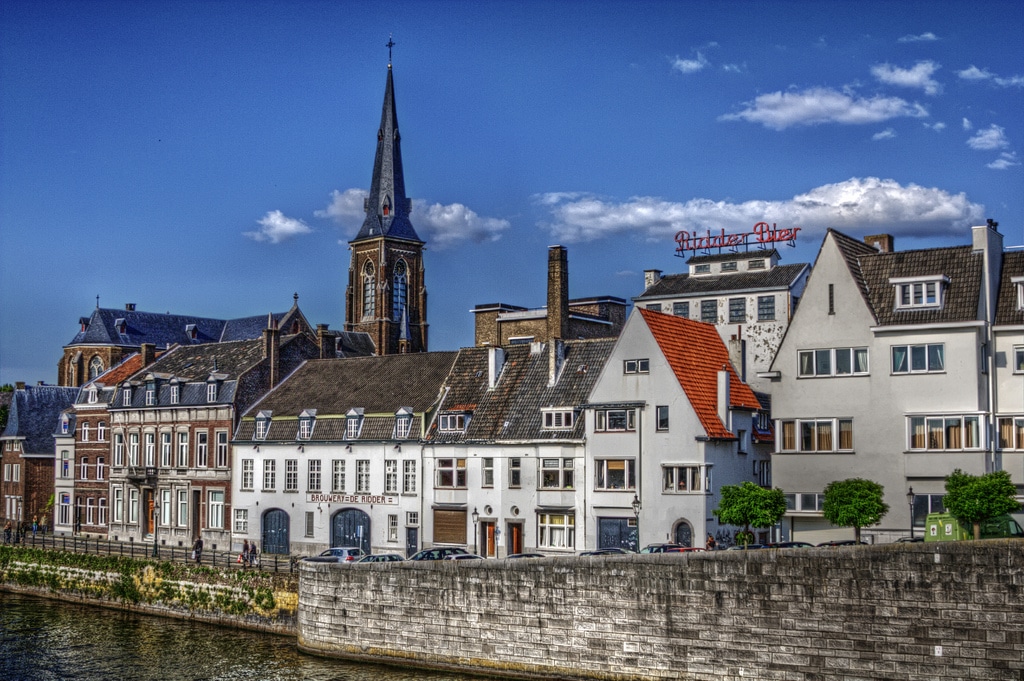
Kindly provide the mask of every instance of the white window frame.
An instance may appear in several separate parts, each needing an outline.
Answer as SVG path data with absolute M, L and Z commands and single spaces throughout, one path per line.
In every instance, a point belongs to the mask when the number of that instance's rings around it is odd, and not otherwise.
M 161 506 L 160 510 L 161 520 L 161 525 L 168 528 L 171 524 L 173 515 L 172 492 L 170 489 L 163 489 L 161 492 Z
M 927 373 L 945 373 L 945 350 L 944 343 L 929 343 L 927 344 L 917 344 L 895 345 L 890 346 L 891 372 L 895 375 Z M 904 353 L 905 368 L 901 369 L 897 368 L 896 354 L 898 349 L 902 349 Z M 915 368 L 915 359 L 922 359 L 926 368 Z M 939 348 L 936 362 L 935 348 Z M 919 357 L 915 357 L 915 353 L 924 353 Z
M 248 534 L 248 509 L 235 508 L 234 511 L 234 533 L 239 534 Z
M 225 490 L 210 490 L 208 493 L 208 502 L 207 525 L 208 529 L 224 529 L 225 494 Z
M 113 521 L 119 523 L 123 522 L 124 518 L 124 503 L 123 488 L 119 487 L 114 487 L 113 492 L 114 507 L 113 514 Z
M 173 437 L 171 431 L 164 431 L 160 433 L 161 439 L 161 446 L 160 463 L 161 467 L 168 468 L 172 466 L 173 460 Z
M 982 449 L 987 440 L 985 436 L 986 419 L 980 414 L 916 414 L 907 416 L 907 451 L 976 451 Z M 950 446 L 950 436 L 959 437 L 959 446 Z M 915 437 L 916 427 L 919 423 L 923 430 Z M 955 436 L 950 432 L 950 427 L 959 429 Z M 934 439 L 936 435 L 942 440 L 936 447 Z M 974 443 L 964 446 L 972 435 Z M 917 441 L 917 437 L 923 438 L 923 442 Z M 970 422 L 974 427 L 967 427 Z M 937 426 L 941 430 L 934 430 Z
M 346 463 L 344 459 L 334 459 L 332 462 L 332 493 L 344 493 L 345 489 L 346 475 Z
M 898 277 L 889 279 L 890 284 L 894 285 L 895 297 L 895 310 L 930 309 L 942 308 L 944 303 L 944 292 L 951 279 L 944 275 L 936 275 L 925 277 Z
M 88 421 L 83 421 L 81 429 L 81 442 L 90 442 L 90 425 Z
M 106 441 L 106 421 L 99 421 L 97 424 L 97 441 L 102 442 Z
M 846 417 L 798 419 L 779 419 L 776 424 L 776 438 L 777 446 L 776 451 L 782 453 L 817 453 L 850 452 L 854 451 L 853 432 L 853 419 Z M 819 447 L 818 439 L 824 433 L 819 433 L 818 427 L 828 426 L 832 444 L 830 448 Z M 849 424 L 850 447 L 841 447 L 841 435 L 844 431 L 844 424 Z M 786 431 L 789 427 L 792 423 L 793 443 L 792 447 L 786 445 Z M 808 427 L 812 429 L 810 433 L 812 447 L 804 448 L 805 436 Z
M 398 514 L 388 514 L 388 542 L 398 542 Z
M 403 461 L 403 494 L 415 494 L 417 491 L 417 464 L 416 460 L 407 459 Z
M 542 410 L 543 422 L 542 428 L 546 430 L 571 430 L 575 425 L 575 413 L 573 409 L 557 408 L 547 408 Z
M 241 489 L 244 490 L 250 491 L 254 489 L 254 459 L 249 458 L 241 460 Z
M 152 432 L 144 432 L 144 456 L 145 466 L 150 467 L 154 467 L 156 464 L 156 433 Z
M 441 414 L 438 419 L 438 428 L 440 432 L 464 432 L 469 420 L 469 415 L 465 413 L 452 413 L 450 414 Z
M 650 371 L 650 363 L 649 358 L 638 358 L 636 359 L 628 359 L 623 361 L 623 370 L 624 374 L 648 374 Z
M 130 432 L 128 440 L 128 457 L 130 466 L 139 466 L 139 432 Z
M 311 492 L 322 492 L 322 462 L 318 459 L 310 459 L 307 463 L 307 490 Z
M 96 480 L 101 481 L 106 479 L 106 474 L 105 457 L 97 457 L 96 462 Z
M 205 430 L 195 432 L 196 440 L 196 468 L 209 468 L 209 446 L 208 437 L 209 433 Z
M 442 489 L 466 489 L 466 458 L 445 457 L 437 459 L 435 469 L 435 488 Z
M 177 460 L 177 467 L 182 468 L 188 467 L 189 461 L 189 435 L 187 431 L 178 431 Z
M 189 523 L 188 504 L 188 490 L 184 489 L 179 489 L 177 495 L 177 523 L 179 527 L 188 527 Z
M 298 479 L 298 472 L 299 468 L 297 459 L 285 459 L 285 471 L 284 492 L 298 492 L 299 488 Z
M 275 491 L 276 487 L 276 459 L 265 459 L 263 465 L 263 491 Z
M 254 440 L 265 440 L 269 429 L 270 418 L 258 417 L 255 419 L 254 432 Z
M 822 348 L 798 350 L 797 374 L 799 378 L 844 377 L 849 376 L 862 376 L 870 374 L 869 353 L 867 347 L 845 347 L 841 348 Z M 839 366 L 844 357 L 847 363 L 847 370 L 841 370 Z
M 662 468 L 662 494 L 707 494 L 710 490 L 708 468 L 701 464 L 664 464 Z
M 575 549 L 575 513 L 538 513 L 537 517 L 538 537 L 538 548 L 553 549 Z
M 548 457 L 540 459 L 539 482 L 540 489 L 574 489 L 574 475 L 575 469 L 573 457 Z
M 212 381 L 207 384 L 207 403 L 215 403 L 217 400 L 217 383 Z
M 356 460 L 356 493 L 361 493 L 366 494 L 370 493 L 371 489 L 370 485 L 371 479 L 370 460 Z
M 1024 373 L 1024 346 L 1014 346 L 1013 351 L 1013 374 L 1020 374 Z
M 215 431 L 215 437 L 216 441 L 215 446 L 215 466 L 218 468 L 227 468 L 229 464 L 228 457 L 229 451 L 228 432 L 223 430 Z
M 997 442 L 1000 450 L 1017 450 L 1024 449 L 1024 415 L 1015 415 L 1013 416 L 1000 416 L 997 420 Z M 1004 424 L 1009 426 L 1008 439 L 1004 435 L 1008 434 L 1004 428 Z
M 595 472 L 594 477 L 595 491 L 623 491 L 636 489 L 636 460 L 631 458 L 595 459 Z M 622 470 L 623 486 L 618 486 L 610 481 L 613 471 Z
M 389 459 L 385 461 L 385 488 L 384 490 L 386 494 L 398 494 L 398 460 Z
M 613 409 L 599 409 L 595 411 L 595 432 L 634 432 L 636 429 L 636 410 L 632 408 L 617 408 Z M 612 424 L 613 418 L 616 424 L 623 423 L 622 428 Z
M 494 487 L 494 457 L 485 457 L 481 459 L 481 487 L 488 488 Z
M 128 524 L 138 524 L 139 520 L 139 490 L 135 488 L 130 488 L 129 491 L 128 518 Z

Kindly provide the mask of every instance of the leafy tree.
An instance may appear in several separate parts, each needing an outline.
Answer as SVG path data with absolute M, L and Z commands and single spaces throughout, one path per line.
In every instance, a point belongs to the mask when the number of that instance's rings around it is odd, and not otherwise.
M 946 495 L 942 498 L 945 509 L 960 521 L 972 523 L 975 540 L 980 539 L 981 522 L 1019 509 L 1020 505 L 1014 498 L 1016 489 L 1007 471 L 997 471 L 979 476 L 967 474 L 957 469 L 947 477 L 945 485 Z
M 740 485 L 726 485 L 721 488 L 721 496 L 718 508 L 713 511 L 720 523 L 744 527 L 742 540 L 745 547 L 752 536 L 750 528 L 767 528 L 776 524 L 786 512 L 785 496 L 782 490 L 763 488 L 747 480 Z
M 861 542 L 861 527 L 878 524 L 890 508 L 883 500 L 883 486 L 873 481 L 860 478 L 853 478 L 830 482 L 824 489 L 823 516 L 833 525 L 841 527 L 854 527 L 855 541 Z

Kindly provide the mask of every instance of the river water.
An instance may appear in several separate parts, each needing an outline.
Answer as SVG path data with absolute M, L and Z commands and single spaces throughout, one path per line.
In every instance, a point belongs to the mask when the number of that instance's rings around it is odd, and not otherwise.
M 209 624 L 146 615 L 9 593 L 0 591 L 0 681 L 203 681 L 208 680 L 265 681 L 480 681 L 482 677 L 398 669 L 315 657 L 299 652 L 291 638 L 232 629 Z

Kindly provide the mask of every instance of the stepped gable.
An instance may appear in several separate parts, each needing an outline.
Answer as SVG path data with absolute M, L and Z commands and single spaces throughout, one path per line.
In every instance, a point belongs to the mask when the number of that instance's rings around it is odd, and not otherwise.
M 1018 299 L 1017 284 L 1011 280 L 1016 277 L 1024 277 L 1024 251 L 1011 251 L 1003 253 L 1002 267 L 995 320 L 995 325 L 1000 326 L 1024 324 L 1024 311 L 1021 307 Z
M 757 397 L 749 386 L 741 380 L 731 364 L 728 351 L 713 325 L 639 308 L 640 313 L 669 364 L 705 430 L 708 437 L 720 439 L 734 439 L 734 434 L 728 431 L 718 416 L 717 402 L 718 388 L 718 373 L 724 366 L 730 373 L 730 407 L 755 411 L 761 408 Z
M 7 425 L 0 438 L 7 439 L 23 439 L 22 450 L 23 455 L 41 454 L 52 457 L 54 453 L 54 435 L 61 413 L 73 405 L 79 390 L 77 387 L 63 387 L 42 385 L 16 389 L 12 395 Z

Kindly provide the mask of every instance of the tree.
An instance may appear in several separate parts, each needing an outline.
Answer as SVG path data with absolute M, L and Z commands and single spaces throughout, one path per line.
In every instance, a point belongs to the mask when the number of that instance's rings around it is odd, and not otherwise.
M 744 546 L 749 542 L 751 527 L 766 528 L 775 525 L 787 511 L 783 490 L 763 488 L 747 480 L 740 485 L 727 485 L 722 487 L 719 505 L 713 512 L 720 523 L 744 527 L 743 540 Z
M 943 498 L 943 503 L 947 511 L 959 520 L 973 525 L 974 539 L 979 540 L 981 523 L 990 519 L 1019 509 L 1020 505 L 1014 498 L 1016 489 L 1007 471 L 997 471 L 979 476 L 967 474 L 957 469 L 947 477 L 945 485 L 946 494 Z
M 839 481 L 830 482 L 824 489 L 823 516 L 833 525 L 841 527 L 854 527 L 855 541 L 861 542 L 861 528 L 879 523 L 890 508 L 883 500 L 883 486 L 871 480 L 859 478 L 852 478 Z

